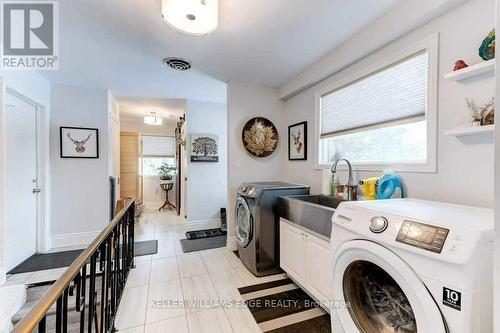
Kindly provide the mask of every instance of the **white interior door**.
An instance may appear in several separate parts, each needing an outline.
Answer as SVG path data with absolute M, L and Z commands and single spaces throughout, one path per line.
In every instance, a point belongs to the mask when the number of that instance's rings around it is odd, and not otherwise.
M 6 157 L 5 170 L 6 174 L 5 187 L 5 227 L 4 231 L 5 243 L 5 263 L 7 272 L 36 252 L 37 212 L 37 196 L 36 192 L 37 186 L 37 141 L 36 119 L 37 107 L 8 92 L 6 96 L 5 133 L 5 146 Z

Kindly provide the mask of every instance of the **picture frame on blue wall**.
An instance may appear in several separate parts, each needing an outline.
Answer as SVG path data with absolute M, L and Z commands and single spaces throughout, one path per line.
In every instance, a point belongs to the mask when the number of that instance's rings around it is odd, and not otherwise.
M 293 161 L 307 160 L 307 121 L 302 122 L 298 123 L 288 126 L 288 160 Z
M 60 127 L 60 158 L 74 158 L 99 159 L 99 132 L 97 128 L 67 127 Z

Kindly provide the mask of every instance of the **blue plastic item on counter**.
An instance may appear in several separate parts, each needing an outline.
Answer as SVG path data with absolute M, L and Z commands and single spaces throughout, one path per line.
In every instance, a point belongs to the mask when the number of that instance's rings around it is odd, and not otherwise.
M 393 173 L 387 173 L 382 176 L 379 181 L 377 189 L 377 199 L 393 199 L 402 198 L 403 194 L 402 185 L 400 177 Z

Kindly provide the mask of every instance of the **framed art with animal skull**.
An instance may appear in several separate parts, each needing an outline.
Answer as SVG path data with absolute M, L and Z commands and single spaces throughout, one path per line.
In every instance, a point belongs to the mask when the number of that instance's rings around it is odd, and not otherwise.
M 288 147 L 289 157 L 288 155 L 289 160 L 307 160 L 307 122 L 306 121 L 291 125 L 288 128 L 289 143 Z
M 60 127 L 60 150 L 61 158 L 99 158 L 99 150 L 98 129 L 94 128 L 64 127 Z

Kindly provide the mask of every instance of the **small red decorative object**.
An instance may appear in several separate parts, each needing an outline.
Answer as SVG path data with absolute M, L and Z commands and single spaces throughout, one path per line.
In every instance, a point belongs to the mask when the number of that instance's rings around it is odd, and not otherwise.
M 454 67 L 454 71 L 455 71 L 468 67 L 468 65 L 462 60 L 458 60 L 457 62 L 456 60 Z

